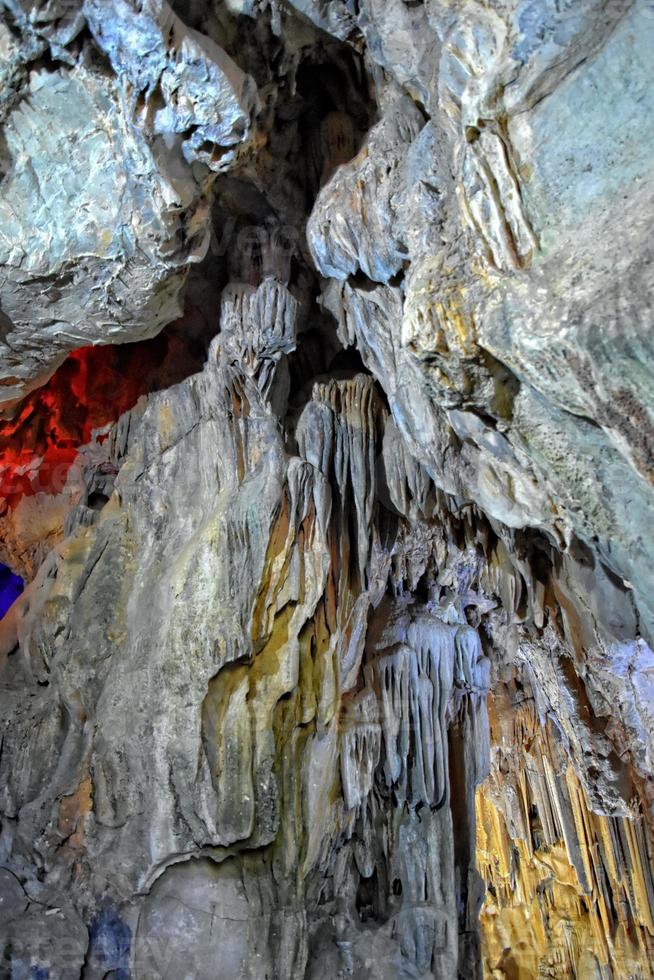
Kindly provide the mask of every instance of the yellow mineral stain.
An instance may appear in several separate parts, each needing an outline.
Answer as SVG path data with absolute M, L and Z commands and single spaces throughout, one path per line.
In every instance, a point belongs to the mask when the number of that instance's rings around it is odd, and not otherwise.
M 490 702 L 491 735 L 496 747 L 492 772 L 476 795 L 477 839 L 477 864 L 487 889 L 480 916 L 485 977 L 494 980 L 538 980 L 542 978 L 592 980 L 598 976 L 650 980 L 654 975 L 653 873 L 651 847 L 643 817 L 632 819 L 595 814 L 582 784 L 558 745 L 558 734 L 548 725 L 542 726 L 530 700 L 510 710 L 506 699 L 497 694 Z
M 92 809 L 92 781 L 88 774 L 82 778 L 76 791 L 70 795 L 64 797 L 60 800 L 57 824 L 57 829 L 66 842 L 66 846 L 73 851 L 81 851 L 84 846 L 84 818 Z

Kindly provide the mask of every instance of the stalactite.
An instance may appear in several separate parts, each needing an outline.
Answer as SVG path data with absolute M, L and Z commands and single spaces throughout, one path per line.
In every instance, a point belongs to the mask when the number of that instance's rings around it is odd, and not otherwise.
M 597 964 L 598 976 L 619 975 L 624 968 L 643 980 L 652 976 L 651 968 L 654 931 L 651 917 L 653 876 L 651 841 L 642 812 L 631 819 L 593 814 L 589 800 L 562 747 L 559 734 L 551 723 L 543 728 L 533 710 L 533 700 L 515 707 L 514 724 L 521 729 L 516 735 L 510 764 L 502 760 L 504 737 L 496 730 L 492 739 L 499 741 L 490 781 L 477 792 L 478 857 L 488 893 L 482 911 L 486 939 L 485 960 L 488 976 L 502 975 L 510 961 L 520 976 L 535 977 L 549 965 L 553 976 L 587 977 L 590 962 Z M 502 703 L 493 705 L 491 726 L 497 722 Z
M 0 559 L 10 593 L 0 611 L 0 977 L 15 980 L 245 980 L 654 980 L 654 560 L 652 474 L 652 168 L 651 3 L 370 0 L 0 0 Z

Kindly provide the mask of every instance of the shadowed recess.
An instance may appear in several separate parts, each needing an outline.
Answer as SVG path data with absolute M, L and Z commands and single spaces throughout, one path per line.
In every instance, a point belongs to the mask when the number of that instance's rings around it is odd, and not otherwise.
M 71 353 L 47 383 L 26 398 L 13 419 L 0 422 L 0 499 L 0 512 L 15 506 L 22 497 L 40 493 L 55 494 L 61 492 L 79 447 L 89 442 L 94 433 L 111 423 L 136 403 L 140 396 L 171 385 L 199 369 L 204 361 L 204 344 L 184 339 L 172 326 L 154 338 L 130 344 L 85 347 Z

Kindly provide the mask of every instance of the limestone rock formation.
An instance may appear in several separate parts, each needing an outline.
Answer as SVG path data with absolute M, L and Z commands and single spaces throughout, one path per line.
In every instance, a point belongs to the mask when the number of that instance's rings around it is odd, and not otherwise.
M 0 104 L 3 122 L 0 218 L 2 405 L 9 408 L 35 384 L 42 383 L 70 350 L 93 343 L 114 343 L 152 336 L 180 313 L 179 294 L 189 265 L 205 255 L 209 236 L 210 188 L 215 172 L 227 169 L 248 132 L 256 95 L 255 85 L 213 41 L 187 30 L 165 0 L 40 4 L 4 2 L 0 64 L 9 84 Z M 60 67 L 46 69 L 40 63 L 47 51 Z M 108 72 L 101 56 L 107 56 L 112 72 Z M 71 20 L 64 37 L 62 20 Z
M 0 561 L 17 575 L 0 624 L 0 976 L 18 980 L 347 980 L 650 980 L 654 975 L 654 491 L 652 487 L 652 216 L 654 111 L 649 65 L 654 19 L 649 0 L 425 0 L 0 0 Z

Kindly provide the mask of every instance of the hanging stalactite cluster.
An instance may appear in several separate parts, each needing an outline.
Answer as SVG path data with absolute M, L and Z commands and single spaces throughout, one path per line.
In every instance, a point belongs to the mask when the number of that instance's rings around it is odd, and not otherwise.
M 645 4 L 430 1 L 426 3 L 252 0 L 0 0 L 0 479 L 0 559 L 27 583 L 0 621 L 0 976 L 230 980 L 506 980 L 651 978 L 654 955 L 654 739 L 651 442 L 651 137 L 654 127 L 648 48 L 654 23 Z

